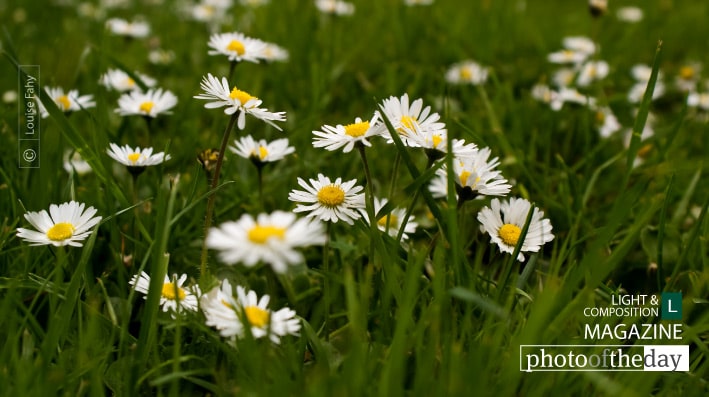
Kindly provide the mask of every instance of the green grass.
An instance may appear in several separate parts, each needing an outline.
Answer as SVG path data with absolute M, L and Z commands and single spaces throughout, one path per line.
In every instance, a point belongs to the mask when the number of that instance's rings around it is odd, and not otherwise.
M 53 395 L 446 395 L 547 396 L 551 395 L 702 396 L 709 393 L 709 245 L 706 122 L 671 85 L 679 68 L 690 61 L 709 62 L 704 20 L 708 6 L 700 2 L 657 0 L 641 2 L 646 17 L 636 26 L 618 22 L 612 13 L 594 21 L 583 2 L 528 2 L 522 11 L 513 2 L 436 0 L 432 7 L 406 8 L 397 1 L 359 1 L 353 17 L 331 18 L 320 14 L 310 1 L 283 0 L 251 11 L 235 4 L 224 32 L 237 30 L 289 49 L 289 63 L 238 65 L 233 81 L 262 100 L 269 110 L 288 112 L 283 133 L 250 117 L 243 133 L 270 140 L 287 136 L 297 153 L 264 168 L 263 200 L 259 198 L 256 169 L 247 160 L 228 155 L 217 194 L 214 225 L 248 214 L 294 209 L 287 192 L 297 187 L 296 177 L 314 178 L 318 173 L 366 182 L 357 150 L 347 154 L 313 148 L 311 130 L 370 117 L 382 99 L 407 93 L 429 105 L 444 97 L 446 106 L 437 108 L 451 136 L 491 148 L 505 177 L 515 182 L 511 195 L 528 199 L 551 220 L 556 238 L 522 265 L 499 251 L 479 229 L 477 213 L 489 200 L 473 200 L 456 209 L 455 199 L 435 200 L 422 187 L 430 176 L 423 152 L 375 139 L 366 154 L 373 175 L 369 185 L 377 197 L 387 197 L 396 207 L 409 208 L 420 226 L 405 246 L 361 223 L 331 225 L 329 246 L 303 249 L 307 262 L 280 276 L 267 267 L 226 266 L 210 251 L 210 277 L 200 278 L 200 253 L 209 182 L 196 160 L 199 151 L 218 146 L 229 117 L 195 99 L 202 75 L 227 75 L 230 66 L 224 58 L 206 55 L 209 28 L 184 18 L 173 1 L 109 11 L 107 15 L 130 18 L 139 13 L 152 25 L 151 39 L 130 41 L 108 34 L 101 21 L 78 16 L 75 8 L 10 0 L 0 5 L 0 12 L 9 23 L 3 24 L 0 91 L 17 90 L 17 64 L 41 65 L 41 83 L 95 95 L 97 107 L 67 117 L 50 106 L 51 118 L 41 120 L 41 168 L 18 169 L 17 103 L 0 104 L 0 337 L 0 395 L 48 396 Z M 684 344 L 690 347 L 690 372 L 520 372 L 519 350 L 525 344 L 618 344 L 624 341 L 585 341 L 584 324 L 641 324 L 656 319 L 584 317 L 585 307 L 610 307 L 611 295 L 620 291 L 636 294 L 683 292 L 683 341 L 627 341 L 633 344 Z M 174 320 L 158 308 L 159 294 L 151 293 L 145 301 L 127 282 L 141 269 L 160 281 L 162 274 L 186 273 L 206 289 L 223 277 L 272 297 L 270 308 L 291 307 L 304 320 L 299 336 L 283 337 L 280 345 L 245 337 L 232 347 L 196 313 Z M 647 142 L 633 140 L 627 150 L 618 135 L 602 140 L 593 127 L 594 112 L 567 104 L 557 113 L 530 97 L 531 86 L 550 77 L 556 67 L 545 60 L 570 34 L 592 37 L 601 47 L 599 56 L 612 66 L 608 77 L 588 91 L 613 109 L 623 127 L 641 131 L 648 111 L 656 117 L 655 135 Z M 104 219 L 82 248 L 31 247 L 16 237 L 16 228 L 29 226 L 22 215 L 73 199 L 95 207 Z M 111 66 L 148 74 L 180 98 L 173 114 L 153 120 L 150 133 L 140 117 L 119 118 L 114 112 L 118 95 L 97 84 L 99 78 Z M 131 194 L 131 177 L 104 153 L 109 143 L 151 145 L 172 155 L 172 160 L 139 176 L 136 204 Z M 628 70 L 636 63 L 654 64 L 669 88 L 664 97 L 643 103 L 636 118 L 625 96 L 633 82 Z M 491 68 L 491 77 L 483 87 L 448 86 L 442 77 L 450 64 L 470 57 Z M 93 167 L 91 175 L 68 175 L 61 166 L 64 150 L 77 150 Z M 149 64 L 146 52 L 156 45 L 175 52 L 175 62 L 162 66 Z M 629 166 L 646 143 L 653 144 L 648 156 L 638 167 Z

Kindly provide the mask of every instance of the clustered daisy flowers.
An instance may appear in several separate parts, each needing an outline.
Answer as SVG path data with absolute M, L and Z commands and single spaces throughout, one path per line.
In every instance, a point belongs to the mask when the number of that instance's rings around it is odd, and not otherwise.
M 198 310 L 198 297 L 201 295 L 199 286 L 195 285 L 188 287 L 183 287 L 187 278 L 187 274 L 182 274 L 179 278 L 174 274 L 171 279 L 166 274 L 161 289 L 160 305 L 164 312 L 171 312 L 172 316 L 184 310 L 192 311 L 194 312 Z M 150 276 L 144 271 L 139 274 L 132 277 L 129 283 L 137 291 L 145 295 L 145 299 L 147 299 L 151 280 Z

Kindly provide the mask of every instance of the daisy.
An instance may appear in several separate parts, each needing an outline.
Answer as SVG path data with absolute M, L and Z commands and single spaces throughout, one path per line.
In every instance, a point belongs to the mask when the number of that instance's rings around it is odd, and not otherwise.
M 121 95 L 118 100 L 119 107 L 114 111 L 123 116 L 138 115 L 146 117 L 154 118 L 161 114 L 171 114 L 170 110 L 177 104 L 177 98 L 170 90 L 156 89 L 150 89 L 146 93 L 134 91 Z
M 213 34 L 209 40 L 208 45 L 212 50 L 208 51 L 208 55 L 226 55 L 230 61 L 237 62 L 246 61 L 258 63 L 262 54 L 266 47 L 266 43 L 258 39 L 250 38 L 239 32 L 233 32 L 229 33 L 221 33 Z
M 418 129 L 407 137 L 412 146 L 423 148 L 427 150 L 427 154 L 435 159 L 440 158 L 440 155 L 436 155 L 430 152 L 435 150 L 435 153 L 447 153 L 448 149 L 448 139 L 446 130 L 432 130 L 426 131 Z M 474 155 L 477 150 L 477 145 L 470 143 L 466 144 L 464 140 L 453 139 L 451 143 L 452 151 L 453 155 L 457 157 L 466 157 Z
M 608 5 L 608 1 L 606 0 L 589 0 L 589 9 L 592 16 L 597 17 L 601 16 L 607 12 Z
M 324 125 L 321 131 L 311 131 L 315 136 L 313 139 L 313 146 L 317 148 L 324 147 L 326 150 L 333 151 L 343 148 L 343 153 L 348 153 L 354 148 L 355 144 L 360 144 L 371 147 L 371 143 L 367 139 L 381 134 L 381 128 L 378 124 L 379 115 L 375 113 L 374 117 L 369 121 L 363 121 L 358 116 L 353 123 L 344 126 L 340 124 L 336 126 Z
M 441 133 L 445 133 L 445 124 L 438 121 L 440 118 L 439 114 L 431 111 L 430 106 L 423 107 L 423 102 L 421 98 L 414 100 L 410 105 L 408 94 L 405 94 L 399 98 L 392 96 L 382 102 L 382 106 L 384 114 L 401 137 L 405 145 L 413 146 L 416 145 L 408 140 L 408 135 L 413 133 L 418 129 L 432 134 Z M 387 142 L 392 143 L 393 141 L 388 131 L 384 128 L 382 135 L 388 138 Z
M 148 55 L 148 59 L 150 63 L 157 65 L 167 65 L 173 62 L 175 58 L 174 52 L 170 50 L 158 49 L 160 48 L 149 51 Z
M 544 103 L 548 104 L 552 110 L 557 111 L 561 109 L 563 105 L 563 101 L 558 92 L 552 89 L 548 86 L 543 84 L 537 84 L 531 88 L 531 96 L 535 99 Z
M 705 111 L 709 111 L 709 93 L 704 92 L 704 93 L 693 92 L 688 95 L 687 100 L 687 105 L 691 107 L 695 107 Z
M 552 76 L 552 81 L 556 87 L 567 87 L 571 86 L 576 78 L 577 74 L 577 68 L 563 67 L 555 71 Z
M 481 231 L 488 233 L 492 242 L 496 243 L 502 252 L 513 254 L 515 248 L 519 241 L 522 230 L 531 207 L 531 202 L 521 198 L 513 198 L 501 202 L 496 198 L 491 201 L 490 207 L 484 207 L 478 214 L 478 220 L 481 224 Z M 543 218 L 544 213 L 535 207 L 533 215 L 519 253 L 517 260 L 524 262 L 525 258 L 522 252 L 538 252 L 541 246 L 554 239 L 550 221 Z
M 576 83 L 579 87 L 586 87 L 590 85 L 593 81 L 597 81 L 601 80 L 607 76 L 609 71 L 609 67 L 607 62 L 601 60 L 599 61 L 588 61 L 582 65 L 577 78 Z
M 405 5 L 409 6 L 424 5 L 432 5 L 434 0 L 404 0 Z
M 268 62 L 283 62 L 289 60 L 289 52 L 282 47 L 278 45 L 273 43 L 265 42 L 265 45 L 258 57 Z
M 267 308 L 271 298 L 266 294 L 259 298 L 254 291 L 248 291 L 240 285 L 236 287 L 236 299 L 233 295 L 232 285 L 226 279 L 222 281 L 221 287 L 215 287 L 209 293 L 202 296 L 201 301 L 202 309 L 205 315 L 207 325 L 218 329 L 222 337 L 231 338 L 243 338 L 248 327 L 251 336 L 257 339 L 268 336 L 272 343 L 279 344 L 280 338 L 289 335 L 297 335 L 301 327 L 300 320 L 296 318 L 296 312 L 288 308 L 283 308 L 275 312 Z
M 359 192 L 363 191 L 363 187 L 355 186 L 356 179 L 343 183 L 341 178 L 337 178 L 334 182 L 320 173 L 317 180 L 310 178 L 310 186 L 303 178 L 298 178 L 298 184 L 306 190 L 292 190 L 289 194 L 288 199 L 294 202 L 306 204 L 298 204 L 292 212 L 309 212 L 307 217 L 316 217 L 323 221 L 330 221 L 334 223 L 340 220 L 352 225 L 354 220 L 360 218 L 360 213 L 356 210 L 365 208 L 364 194 Z
M 54 204 L 50 205 L 49 213 L 45 210 L 38 212 L 28 212 L 23 216 L 37 231 L 21 228 L 17 229 L 17 236 L 28 242 L 33 246 L 38 245 L 69 246 L 82 247 L 81 241 L 87 238 L 92 233 L 91 229 L 102 220 L 102 216 L 94 217 L 97 211 L 92 206 L 84 211 L 85 204 L 72 201 L 58 205 Z
M 634 23 L 640 22 L 643 18 L 643 12 L 640 8 L 632 6 L 625 6 L 627 7 L 622 7 L 617 10 L 616 17 L 623 22 Z
M 237 125 L 239 129 L 243 130 L 245 126 L 245 115 L 249 114 L 271 125 L 280 131 L 282 129 L 273 122 L 276 121 L 285 121 L 285 112 L 271 112 L 266 109 L 260 108 L 262 101 L 246 92 L 236 88 L 230 89 L 226 77 L 222 77 L 221 81 L 209 73 L 202 81 L 200 85 L 204 93 L 193 97 L 196 98 L 211 101 L 205 104 L 205 108 L 211 109 L 216 108 L 225 107 L 225 114 L 231 115 L 238 111 L 239 113 Z
M 147 167 L 160 164 L 170 159 L 170 155 L 162 152 L 153 154 L 153 148 L 147 148 L 141 149 L 139 146 L 133 149 L 128 145 L 121 147 L 113 143 L 110 143 L 110 149 L 106 149 L 109 156 L 118 162 L 128 167 L 129 171 L 139 171 L 141 172 Z
M 196 312 L 198 309 L 198 300 L 200 293 L 200 288 L 196 285 L 186 288 L 183 285 L 187 278 L 187 274 L 183 274 L 178 278 L 175 273 L 172 279 L 166 275 L 161 289 L 161 293 L 160 304 L 164 312 L 170 312 L 174 316 L 174 312 L 180 312 L 184 309 Z M 142 271 L 139 275 L 134 275 L 129 282 L 130 285 L 134 286 L 135 290 L 145 295 L 143 299 L 147 299 L 151 278 L 146 272 Z
M 295 152 L 295 148 L 289 145 L 289 140 L 286 138 L 279 139 L 269 142 L 263 139 L 258 141 L 254 140 L 250 135 L 248 135 L 234 141 L 234 146 L 229 148 L 231 151 L 246 159 L 250 159 L 258 164 L 277 161 L 282 159 L 287 155 Z
M 193 20 L 209 23 L 217 24 L 224 19 L 228 12 L 228 11 L 233 5 L 232 0 L 204 0 L 191 6 L 190 13 Z
M 607 138 L 619 130 L 620 130 L 621 126 L 617 119 L 609 107 L 602 107 L 597 109 L 595 113 L 595 123 L 601 137 Z
M 510 192 L 511 186 L 507 180 L 502 177 L 501 172 L 495 169 L 500 163 L 497 157 L 488 160 L 491 153 L 490 149 L 486 147 L 479 150 L 472 156 L 454 160 L 453 162 L 455 178 L 454 179 L 457 185 L 458 194 L 466 199 L 472 198 L 477 194 L 496 196 L 502 196 Z M 446 170 L 442 168 L 437 171 L 439 174 L 446 175 Z
M 147 22 L 138 20 L 131 22 L 118 18 L 112 18 L 106 21 L 107 28 L 115 35 L 124 36 L 134 38 L 146 38 L 150 33 L 150 27 Z
M 80 155 L 78 151 L 73 151 L 69 150 L 64 153 L 63 162 L 63 168 L 69 173 L 73 173 L 75 172 L 79 175 L 84 175 L 92 171 L 91 167 Z
M 240 4 L 244 6 L 255 7 L 262 6 L 267 4 L 271 1 L 269 0 L 239 0 Z
M 216 228 L 211 228 L 208 234 L 206 242 L 208 247 L 219 251 L 219 256 L 222 261 L 230 265 L 238 263 L 251 267 L 262 261 L 271 265 L 275 272 L 284 273 L 290 265 L 301 263 L 305 259 L 295 248 L 325 243 L 325 237 L 322 222 L 305 219 L 296 219 L 295 214 L 281 211 L 276 211 L 270 214 L 262 213 L 255 218 L 247 213 L 235 222 L 226 222 Z
M 121 69 L 109 69 L 100 79 L 100 83 L 106 87 L 120 92 L 133 91 L 140 91 L 141 89 L 134 79 Z M 136 72 L 135 73 L 140 79 L 143 84 L 148 87 L 153 87 L 156 83 L 155 79 Z
M 431 193 L 433 198 L 443 199 L 448 197 L 448 182 L 447 175 L 440 173 L 436 173 L 431 179 L 429 183 L 428 188 Z M 458 196 L 457 193 L 454 193 L 457 200 Z
M 465 60 L 451 66 L 446 73 L 445 78 L 449 83 L 456 84 L 466 84 L 477 85 L 486 82 L 488 75 L 488 69 L 482 66 L 476 62 L 471 60 Z
M 675 79 L 675 84 L 681 91 L 686 92 L 692 92 L 696 91 L 696 87 L 699 80 L 700 74 L 702 69 L 701 64 L 694 62 L 689 64 L 682 66 L 679 70 L 678 74 Z
M 381 214 L 379 213 L 382 209 L 388 203 L 387 199 L 381 199 L 374 197 L 374 213 L 377 214 L 377 227 L 382 231 L 388 233 L 391 237 L 396 237 L 400 229 L 404 226 L 403 222 L 406 215 L 406 210 L 403 208 L 393 208 L 389 214 Z M 418 224 L 410 216 L 404 228 L 403 239 L 407 239 L 409 234 L 415 233 Z M 363 212 L 364 219 L 369 223 L 369 219 L 367 213 Z
M 553 52 L 547 55 L 547 60 L 552 63 L 559 64 L 579 64 L 583 62 L 588 58 L 588 54 L 580 51 L 568 49 L 564 49 L 559 51 Z
M 348 2 L 337 0 L 316 0 L 315 4 L 319 11 L 324 13 L 329 14 L 340 16 L 346 16 L 354 14 L 355 8 L 354 4 Z
M 80 96 L 77 90 L 70 90 L 66 94 L 62 88 L 45 87 L 45 91 L 53 100 L 58 108 L 62 111 L 66 113 L 94 107 L 96 104 L 93 100 L 93 95 L 86 95 Z M 39 99 L 37 97 L 42 119 L 48 117 L 49 113 Z
M 572 36 L 563 38 L 563 45 L 566 49 L 579 52 L 585 54 L 589 56 L 595 53 L 596 47 L 594 42 L 590 39 L 586 37 L 580 36 Z
M 566 103 L 573 103 L 586 106 L 593 108 L 596 106 L 596 98 L 591 97 L 581 94 L 576 88 L 566 87 L 562 87 L 558 92 L 558 100 L 561 104 Z

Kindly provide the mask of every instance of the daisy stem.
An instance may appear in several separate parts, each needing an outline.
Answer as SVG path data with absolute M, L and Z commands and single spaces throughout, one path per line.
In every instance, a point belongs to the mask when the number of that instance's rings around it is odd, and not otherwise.
M 239 116 L 239 111 L 236 111 L 231 117 L 223 135 L 221 145 L 219 150 L 215 168 L 210 186 L 210 191 L 207 202 L 206 214 L 204 224 L 204 237 L 202 245 L 200 268 L 200 279 L 203 280 L 208 273 L 207 263 L 208 253 L 206 244 L 208 232 L 211 226 L 212 218 L 216 197 L 215 190 L 218 184 L 219 178 L 224 156 L 229 139 L 230 133 Z
M 132 230 L 134 250 L 134 255 L 137 250 L 137 243 L 139 235 L 137 226 L 137 222 L 139 215 L 139 209 L 137 205 L 133 211 L 134 215 L 132 222 Z M 137 183 L 138 177 L 138 173 L 131 173 L 131 190 L 133 206 L 137 204 L 139 200 L 138 195 L 138 187 Z
M 412 213 L 420 194 L 421 189 L 417 189 L 408 208 L 402 221 L 400 229 L 397 234 L 396 240 L 401 242 L 405 229 L 405 227 Z M 427 163 L 427 169 L 432 167 L 435 162 L 434 158 L 429 156 Z M 397 151 L 397 163 L 400 161 L 400 156 Z M 388 218 L 387 223 L 387 229 L 388 231 L 390 221 Z M 392 195 L 390 192 L 390 198 Z
M 329 260 L 331 233 L 331 223 L 327 221 L 326 228 L 326 240 L 323 246 L 323 266 L 324 284 L 323 288 L 324 304 L 324 324 L 325 340 L 329 341 L 330 337 L 329 326 L 330 304 L 330 281 Z
M 374 200 L 372 183 L 373 183 L 365 151 L 365 147 L 361 144 L 356 144 L 361 157 L 365 173 L 366 183 L 366 210 L 369 218 L 370 228 L 370 236 L 369 259 L 370 263 L 374 264 L 374 238 L 377 229 L 374 211 Z
M 401 162 L 401 156 L 399 152 L 397 151 L 394 162 L 392 170 L 392 176 L 390 184 L 389 199 L 392 199 L 395 190 L 398 174 L 399 167 Z
M 260 205 L 261 203 L 262 210 L 265 210 L 263 203 L 263 175 L 262 168 L 263 170 L 263 165 L 257 165 L 258 189 L 259 199 Z
M 231 61 L 230 63 L 230 67 L 227 79 L 230 82 L 233 75 L 233 73 L 238 62 L 234 61 Z

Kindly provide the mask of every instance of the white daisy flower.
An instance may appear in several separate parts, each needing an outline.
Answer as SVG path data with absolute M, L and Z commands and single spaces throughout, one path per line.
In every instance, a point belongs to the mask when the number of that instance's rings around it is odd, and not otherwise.
M 576 82 L 579 87 L 585 87 L 589 86 L 592 82 L 602 80 L 608 75 L 609 71 L 609 67 L 607 62 L 601 60 L 599 61 L 588 61 L 582 65 Z
M 21 228 L 17 228 L 17 236 L 28 242 L 33 246 L 38 245 L 69 246 L 82 247 L 81 241 L 87 238 L 92 233 L 91 229 L 102 220 L 101 216 L 95 217 L 97 210 L 92 207 L 87 208 L 84 212 L 85 204 L 71 201 L 58 205 L 54 204 L 50 205 L 49 213 L 45 210 L 38 212 L 28 212 L 23 216 L 37 231 Z
M 62 88 L 49 87 L 45 87 L 46 93 L 52 98 L 59 109 L 66 113 L 69 112 L 78 111 L 82 109 L 92 108 L 96 106 L 96 104 L 93 99 L 93 95 L 84 95 L 80 96 L 77 90 L 70 90 L 66 94 Z M 42 102 L 37 97 L 37 102 L 40 109 L 41 117 L 45 118 L 49 116 L 49 114 Z
M 212 23 L 217 24 L 225 19 L 229 9 L 233 6 L 232 0 L 203 0 L 200 2 L 190 6 L 189 13 L 192 19 L 201 22 Z
M 297 205 L 293 212 L 308 212 L 307 217 L 316 217 L 321 220 L 335 223 L 341 220 L 351 225 L 353 221 L 360 218 L 358 210 L 365 207 L 364 195 L 362 186 L 356 186 L 356 179 L 351 180 L 343 183 L 341 178 L 337 178 L 334 182 L 320 173 L 317 180 L 310 178 L 310 184 L 298 177 L 298 184 L 306 190 L 293 190 L 289 193 L 288 200 L 298 203 L 305 203 Z
M 573 103 L 590 107 L 591 108 L 595 108 L 596 104 L 596 98 L 591 97 L 581 94 L 577 89 L 568 87 L 561 87 L 558 92 L 558 96 L 557 100 L 561 102 L 561 104 L 566 103 Z
M 194 96 L 194 98 L 212 101 L 205 104 L 205 108 L 211 109 L 215 108 L 226 107 L 224 111 L 225 114 L 231 115 L 238 111 L 240 112 L 237 123 L 238 128 L 242 130 L 245 128 L 245 115 L 248 114 L 262 120 L 280 131 L 282 129 L 273 122 L 276 121 L 285 121 L 285 112 L 271 112 L 266 109 L 260 108 L 262 101 L 246 92 L 236 88 L 230 89 L 226 77 L 222 77 L 221 81 L 209 73 L 202 81 L 200 85 L 205 93 Z
M 92 168 L 80 155 L 78 151 L 70 151 L 65 151 L 63 158 L 63 168 L 69 173 L 73 173 L 75 172 L 79 175 L 84 175 L 88 173 L 92 172 Z
M 645 94 L 647 87 L 647 82 L 638 82 L 632 86 L 628 93 L 628 100 L 630 103 L 637 104 L 641 102 Z M 665 90 L 665 86 L 661 81 L 657 80 L 652 94 L 652 100 L 656 99 L 664 95 Z
M 265 46 L 261 52 L 258 57 L 268 62 L 286 62 L 289 58 L 289 52 L 282 47 L 278 45 L 273 43 L 265 42 Z
M 147 148 L 141 149 L 139 146 L 133 149 L 128 145 L 121 147 L 113 143 L 110 143 L 110 149 L 107 149 L 107 154 L 116 161 L 130 168 L 141 168 L 160 164 L 170 159 L 170 155 L 162 152 L 153 154 L 153 148 Z
M 608 1 L 606 0 L 589 0 L 589 9 L 592 16 L 597 17 L 598 17 L 606 13 L 608 8 Z
M 502 202 L 496 198 L 491 201 L 490 207 L 484 207 L 478 214 L 478 220 L 481 224 L 481 230 L 489 234 L 492 242 L 496 243 L 502 252 L 512 254 L 521 236 L 521 232 L 531 207 L 531 202 L 521 198 L 511 198 Z M 516 260 L 524 262 L 525 258 L 522 252 L 538 252 L 542 245 L 553 240 L 552 227 L 549 220 L 543 218 L 544 213 L 535 207 L 534 212 L 519 254 Z
M 445 124 L 439 121 L 440 117 L 438 113 L 432 112 L 430 106 L 423 107 L 423 102 L 421 98 L 414 100 L 410 105 L 408 94 L 405 94 L 399 98 L 392 96 L 384 100 L 382 104 L 384 114 L 401 137 L 404 144 L 410 146 L 416 145 L 408 139 L 408 136 L 413 133 L 418 129 L 425 132 L 433 134 L 445 134 Z M 383 127 L 382 136 L 386 137 L 388 143 L 394 143 L 387 129 Z
M 148 55 L 148 59 L 150 63 L 157 65 L 167 65 L 173 62 L 175 58 L 175 55 L 173 51 L 158 48 L 153 50 L 149 51 Z
M 540 101 L 549 105 L 552 110 L 557 111 L 561 109 L 563 105 L 563 101 L 561 97 L 557 91 L 553 90 L 548 86 L 543 84 L 537 84 L 531 88 L 531 93 L 532 97 Z
M 609 107 L 602 107 L 597 109 L 595 113 L 595 120 L 600 136 L 604 138 L 607 138 L 619 130 L 620 130 L 621 126 L 617 119 Z
M 267 45 L 261 40 L 248 37 L 239 32 L 231 32 L 229 33 L 221 33 L 213 34 L 209 40 L 208 45 L 212 50 L 208 51 L 208 55 L 226 55 L 230 61 L 238 62 L 246 61 L 258 63 Z
M 270 0 L 239 0 L 240 4 L 244 6 L 255 7 L 262 6 L 268 4 L 269 4 Z
M 319 11 L 323 12 L 323 13 L 341 16 L 346 16 L 354 14 L 355 8 L 354 4 L 345 1 L 337 0 L 316 0 L 315 4 Z
M 188 288 L 182 286 L 187 278 L 187 274 L 183 274 L 178 278 L 176 274 L 171 278 L 166 275 L 161 290 L 160 306 L 164 312 L 171 312 L 174 318 L 175 312 L 181 312 L 183 309 L 196 312 L 198 309 L 198 301 L 200 293 L 199 287 L 196 284 Z M 146 272 L 142 271 L 139 275 L 134 275 L 129 282 L 130 285 L 134 286 L 135 290 L 145 295 L 143 299 L 147 299 L 151 278 Z
M 679 70 L 678 74 L 675 78 L 675 84 L 681 91 L 686 92 L 696 92 L 697 83 L 699 82 L 702 65 L 696 62 L 692 62 L 692 63 L 682 66 Z
M 109 69 L 105 74 L 101 76 L 100 81 L 101 84 L 106 87 L 120 92 L 133 91 L 140 91 L 141 89 L 134 79 L 130 77 L 127 73 L 119 69 Z M 145 75 L 135 72 L 145 86 L 152 87 L 156 85 L 156 80 Z
M 448 197 L 448 181 L 447 176 L 443 173 L 436 173 L 431 179 L 429 183 L 428 188 L 431 193 L 433 198 L 444 199 Z M 457 201 L 458 196 L 457 193 L 454 193 Z
M 417 129 L 408 135 L 408 140 L 411 146 L 418 147 L 443 153 L 447 153 L 448 147 L 448 141 L 447 132 L 445 129 L 439 130 L 423 130 Z M 457 157 L 465 157 L 474 155 L 477 151 L 477 145 L 470 143 L 466 144 L 464 140 L 453 139 L 451 143 L 453 155 Z
M 622 7 L 618 8 L 616 15 L 618 19 L 624 22 L 633 23 L 640 22 L 643 18 L 643 12 L 640 8 L 632 6 Z
M 256 163 L 263 163 L 279 161 L 287 155 L 295 152 L 295 148 L 289 145 L 289 140 L 285 138 L 278 139 L 271 142 L 262 139 L 258 141 L 254 140 L 252 136 L 248 135 L 234 141 L 234 146 L 229 148 L 231 151 L 246 159 L 250 159 Z
M 255 265 L 260 261 L 270 264 L 276 273 L 284 273 L 290 265 L 301 263 L 305 259 L 295 248 L 324 243 L 326 239 L 322 223 L 308 219 L 297 219 L 295 214 L 281 211 L 276 211 L 270 214 L 263 213 L 258 215 L 256 219 L 248 214 L 243 215 L 238 221 L 224 223 L 218 227 L 210 229 L 206 242 L 208 247 L 219 251 L 219 256 L 222 261 L 230 265 L 240 263 L 250 267 Z
M 404 0 L 404 4 L 408 6 L 427 5 L 429 5 L 433 4 L 434 0 Z
M 222 337 L 235 339 L 244 337 L 247 326 L 252 336 L 256 339 L 268 336 L 272 343 L 279 344 L 280 338 L 289 335 L 298 335 L 301 324 L 294 311 L 288 308 L 283 308 L 275 312 L 271 311 L 268 307 L 270 297 L 266 294 L 259 299 L 254 291 L 248 291 L 240 286 L 236 287 L 237 298 L 233 297 L 233 290 L 228 280 L 223 280 L 221 286 L 213 288 L 209 293 L 202 296 L 201 304 L 206 320 L 206 324 L 217 329 Z
M 595 53 L 596 47 L 595 43 L 589 38 L 581 36 L 571 36 L 563 38 L 563 44 L 564 48 L 574 51 L 580 52 L 589 56 Z
M 477 194 L 492 196 L 502 196 L 509 193 L 511 186 L 506 179 L 503 178 L 500 171 L 495 169 L 500 163 L 497 157 L 488 160 L 491 153 L 490 149 L 486 147 L 477 151 L 475 155 L 453 160 L 455 181 L 459 188 L 458 194 L 463 196 L 472 198 Z M 446 169 L 442 168 L 437 171 L 439 174 L 446 175 Z
M 552 63 L 559 64 L 579 64 L 583 62 L 588 58 L 588 54 L 580 51 L 568 49 L 564 49 L 559 51 L 553 52 L 547 55 L 547 60 Z
M 377 214 L 377 221 L 376 221 L 378 229 L 389 234 L 390 236 L 395 237 L 397 236 L 400 229 L 402 228 L 404 219 L 406 215 L 406 209 L 402 208 L 393 208 L 389 214 L 379 214 L 380 210 L 388 203 L 388 199 L 381 199 L 374 197 L 374 213 Z M 409 234 L 415 233 L 418 224 L 415 222 L 413 217 L 410 216 L 404 228 L 403 239 L 407 239 Z M 369 218 L 367 212 L 363 211 L 363 217 L 368 224 L 369 222 Z
M 134 38 L 146 38 L 150 33 L 150 27 L 148 23 L 141 20 L 137 20 L 132 22 L 117 18 L 112 18 L 106 21 L 107 28 L 114 34 Z
M 705 111 L 709 111 L 709 93 L 705 92 L 701 93 L 693 92 L 688 95 L 687 100 L 687 105 L 691 107 L 695 107 Z
M 336 126 L 324 125 L 321 131 L 311 131 L 315 136 L 313 139 L 313 146 L 317 148 L 324 147 L 326 150 L 333 151 L 343 148 L 344 153 L 350 152 L 356 144 L 360 143 L 366 146 L 371 146 L 371 144 L 367 139 L 381 134 L 382 130 L 378 122 L 379 115 L 375 113 L 374 117 L 369 121 L 363 121 L 358 116 L 354 123 L 343 126 L 339 124 Z
M 574 80 L 576 79 L 577 73 L 577 68 L 563 67 L 555 71 L 552 76 L 552 81 L 556 87 L 567 87 L 573 84 Z
M 445 77 L 446 81 L 453 84 L 469 84 L 476 85 L 485 83 L 488 77 L 488 68 L 483 67 L 477 62 L 470 60 L 466 60 L 454 64 L 447 70 Z
M 11 104 L 16 102 L 18 97 L 17 91 L 12 90 L 8 90 L 3 93 L 2 98 L 2 102 L 7 104 Z
M 127 116 L 136 115 L 154 118 L 162 114 L 171 114 L 171 110 L 177 103 L 177 98 L 170 90 L 156 89 L 151 89 L 146 92 L 134 91 L 121 95 L 118 100 L 118 108 L 114 111 L 123 116 Z

